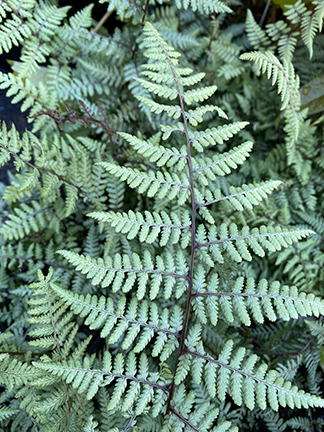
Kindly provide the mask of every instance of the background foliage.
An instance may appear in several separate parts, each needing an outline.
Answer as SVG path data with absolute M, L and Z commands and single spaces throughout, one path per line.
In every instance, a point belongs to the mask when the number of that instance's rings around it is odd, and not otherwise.
M 324 181 L 323 128 L 323 27 L 324 5 L 323 0 L 301 1 L 141 0 L 99 0 L 108 10 L 99 22 L 91 18 L 98 5 L 88 4 L 76 11 L 51 0 L 0 0 L 0 50 L 9 60 L 12 47 L 21 46 L 20 60 L 12 63 L 12 73 L 0 72 L 0 86 L 29 116 L 31 130 L 21 134 L 2 123 L 0 142 L 0 164 L 14 163 L 9 186 L 0 182 L 0 271 L 2 332 L 0 336 L 1 431 L 251 431 L 320 431 L 323 424 L 323 289 Z

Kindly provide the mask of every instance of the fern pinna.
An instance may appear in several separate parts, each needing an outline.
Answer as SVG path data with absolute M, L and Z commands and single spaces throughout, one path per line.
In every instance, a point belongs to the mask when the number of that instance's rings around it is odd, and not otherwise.
M 103 258 L 80 254 L 66 249 L 58 252 L 67 262 L 106 292 L 108 296 L 84 295 L 62 288 L 51 270 L 45 278 L 39 270 L 40 282 L 31 285 L 35 297 L 30 302 L 30 323 L 34 324 L 32 345 L 52 349 L 55 354 L 32 361 L 33 379 L 22 369 L 15 378 L 36 389 L 54 386 L 56 390 L 45 404 L 48 410 L 60 401 L 62 410 L 56 412 L 53 421 L 62 421 L 63 412 L 77 413 L 82 393 L 90 400 L 97 396 L 107 430 L 147 430 L 145 425 L 152 416 L 157 431 L 238 431 L 219 411 L 220 405 L 230 398 L 241 407 L 278 410 L 279 406 L 294 408 L 323 407 L 324 401 L 319 397 L 300 390 L 252 353 L 251 348 L 241 346 L 231 329 L 278 319 L 287 320 L 301 316 L 318 316 L 324 313 L 324 302 L 311 294 L 298 293 L 297 287 L 244 277 L 244 261 L 251 261 L 253 253 L 263 258 L 266 251 L 277 251 L 310 234 L 309 230 L 260 225 L 252 227 L 238 226 L 230 220 L 221 224 L 216 223 L 218 202 L 226 202 L 236 211 L 250 209 L 268 196 L 281 182 L 274 181 L 231 187 L 228 194 L 223 193 L 217 180 L 242 165 L 252 150 L 252 142 L 245 142 L 223 154 L 209 150 L 222 145 L 246 126 L 246 122 L 225 123 L 226 114 L 216 106 L 199 104 L 214 95 L 217 86 L 199 87 L 205 73 L 194 73 L 190 67 L 179 65 L 180 54 L 164 42 L 157 30 L 146 22 L 141 47 L 149 61 L 142 68 L 142 77 L 136 80 L 148 93 L 137 98 L 152 113 L 165 114 L 173 120 L 151 139 L 144 140 L 140 134 L 118 133 L 124 140 L 155 169 L 142 169 L 120 165 L 112 158 L 98 162 L 98 166 L 145 197 L 153 210 L 103 211 L 102 206 L 88 214 L 109 237 L 114 231 L 125 235 L 129 241 L 139 240 L 135 249 L 127 253 L 106 254 Z M 84 353 L 89 340 L 79 342 L 78 349 L 71 349 L 78 330 L 72 322 L 72 314 L 92 330 L 98 330 L 106 345 L 100 358 Z M 219 127 L 201 129 L 204 115 L 216 111 L 221 119 Z M 34 409 L 33 415 L 42 424 L 46 415 Z M 94 430 L 98 424 L 90 415 L 88 430 Z M 213 332 L 215 343 L 211 345 L 207 332 Z M 232 267 L 232 277 L 228 277 L 227 267 Z M 18 365 L 11 365 L 15 373 Z

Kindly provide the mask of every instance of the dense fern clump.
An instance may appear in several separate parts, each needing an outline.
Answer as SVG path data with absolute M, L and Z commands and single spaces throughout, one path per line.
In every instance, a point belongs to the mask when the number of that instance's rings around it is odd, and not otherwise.
M 21 45 L 21 61 L 13 63 L 13 73 L 0 72 L 0 87 L 27 111 L 33 128 L 22 133 L 2 122 L 0 133 L 0 165 L 13 161 L 9 186 L 0 183 L 0 282 L 1 286 L 0 383 L 0 429 L 6 431 L 148 431 L 175 432 L 187 430 L 206 432 L 321 430 L 324 400 L 322 396 L 323 342 L 323 248 L 324 220 L 322 199 L 324 176 L 321 97 L 312 96 L 323 71 L 319 53 L 323 52 L 322 23 L 324 16 L 324 2 L 316 0 L 272 7 L 266 26 L 267 2 L 259 25 L 255 14 L 239 1 L 205 0 L 107 0 L 107 13 L 97 24 L 92 18 L 93 4 L 73 14 L 52 0 L 0 1 L 0 51 L 8 53 L 14 45 Z M 110 31 L 102 25 L 114 12 L 121 25 Z

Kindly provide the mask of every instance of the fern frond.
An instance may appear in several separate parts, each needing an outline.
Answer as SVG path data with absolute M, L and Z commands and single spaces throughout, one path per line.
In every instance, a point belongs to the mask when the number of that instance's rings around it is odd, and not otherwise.
M 2 421 L 11 417 L 15 416 L 19 411 L 18 409 L 14 409 L 7 407 L 1 407 L 0 410 L 0 421 Z
M 108 344 L 114 344 L 119 341 L 123 350 L 127 350 L 130 346 L 134 345 L 133 349 L 134 353 L 141 353 L 151 341 L 156 332 L 158 335 L 156 340 L 152 347 L 152 357 L 160 356 L 161 361 L 165 361 L 178 346 L 178 341 L 182 327 L 183 316 L 182 311 L 179 307 L 175 306 L 172 311 L 166 309 L 160 314 L 156 304 L 145 300 L 140 303 L 134 298 L 128 302 L 124 296 L 119 299 L 116 306 L 111 298 L 100 297 L 87 295 L 86 297 L 75 294 L 56 286 L 55 291 L 73 311 L 82 318 L 87 317 L 84 323 L 92 329 L 97 329 L 102 328 L 100 335 L 103 338 L 108 337 Z
M 302 39 L 307 48 L 311 59 L 313 56 L 313 41 L 316 34 L 316 32 L 318 28 L 318 23 L 317 16 L 312 14 L 311 11 L 307 11 L 304 15 L 301 22 L 301 33 Z
M 302 1 L 303 0 L 298 0 L 293 4 L 287 4 L 286 7 L 286 11 L 283 13 L 292 24 L 299 24 L 303 16 L 307 10 L 306 6 L 305 5 Z
M 232 426 L 231 421 L 216 421 L 219 416 L 219 409 L 213 406 L 213 403 L 207 400 L 204 400 L 200 403 L 196 403 L 195 391 L 187 392 L 183 383 L 176 390 L 174 397 L 174 403 L 170 413 L 165 419 L 161 432 L 183 431 L 187 429 L 197 431 L 230 432 L 237 432 L 237 428 Z M 213 427 L 214 423 L 218 426 Z
M 132 25 L 137 25 L 141 23 L 142 18 L 144 3 L 142 0 L 139 2 L 130 2 L 127 0 L 100 0 L 100 3 L 109 3 L 108 12 L 116 11 L 120 21 L 128 20 L 134 24 Z
M 37 376 L 37 370 L 26 362 L 19 361 L 8 354 L 0 354 L 0 381 L 2 385 L 6 387 L 8 391 L 30 385 L 31 382 L 34 377 Z
M 149 98 L 137 95 L 136 98 L 144 104 L 149 108 L 151 112 L 158 114 L 163 113 L 161 112 L 166 112 L 168 116 L 174 119 L 178 119 L 181 115 L 181 112 L 179 108 L 175 106 L 171 105 L 166 105 L 158 103 Z
M 112 291 L 115 292 L 121 289 L 124 292 L 128 292 L 137 282 L 137 298 L 142 299 L 145 294 L 147 287 L 151 284 L 150 295 L 151 300 L 155 298 L 162 284 L 164 285 L 164 295 L 166 299 L 171 296 L 173 285 L 186 285 L 187 273 L 186 261 L 180 249 L 174 258 L 170 253 L 166 253 L 165 256 L 157 256 L 153 259 L 149 252 L 145 251 L 142 258 L 134 252 L 131 256 L 116 254 L 113 260 L 108 256 L 104 260 L 100 258 L 95 259 L 67 251 L 60 251 L 56 252 L 67 258 L 68 262 L 75 266 L 77 271 L 87 275 L 87 278 L 91 278 L 93 285 L 99 284 L 104 288 L 112 284 Z
M 227 119 L 228 118 L 225 112 L 220 108 L 216 106 L 212 105 L 204 105 L 193 110 L 189 110 L 187 114 L 186 112 L 186 117 L 189 122 L 192 126 L 196 126 L 203 121 L 203 115 L 209 112 L 217 111 L 217 114 L 221 117 L 225 119 Z
M 72 313 L 65 313 L 67 308 L 63 301 L 59 299 L 54 290 L 55 286 L 53 278 L 53 270 L 52 267 L 45 278 L 40 269 L 37 273 L 39 281 L 30 285 L 33 291 L 32 298 L 27 302 L 31 307 L 28 312 L 30 316 L 27 321 L 35 326 L 28 334 L 34 339 L 29 342 L 29 345 L 39 347 L 46 350 L 51 349 L 55 349 L 62 359 L 67 356 L 73 343 L 73 339 L 78 330 L 78 324 L 71 322 Z
M 182 171 L 186 163 L 186 154 L 185 149 L 181 149 L 181 153 L 179 153 L 178 149 L 174 148 L 169 149 L 155 143 L 154 137 L 147 141 L 142 140 L 132 135 L 125 133 L 120 132 L 119 135 L 123 137 L 126 141 L 130 143 L 133 148 L 140 154 L 148 158 L 151 162 L 155 162 L 157 166 L 164 166 L 171 167 L 177 164 L 177 170 Z M 158 138 L 161 137 L 159 133 Z
M 315 10 L 315 14 L 318 22 L 319 28 L 319 32 L 322 32 L 324 15 L 324 4 L 323 0 L 313 0 L 312 2 L 315 6 L 316 4 Z
M 175 4 L 178 9 L 183 9 L 187 10 L 189 7 L 195 12 L 197 11 L 202 14 L 221 13 L 231 13 L 233 12 L 228 5 L 224 2 L 220 0 L 211 0 L 213 1 L 207 0 L 175 0 Z
M 266 46 L 270 45 L 271 41 L 269 39 L 266 34 L 257 23 L 250 9 L 248 9 L 247 12 L 246 24 L 246 28 L 248 39 L 251 44 L 255 49 L 262 48 L 266 47 Z
M 69 26 L 74 29 L 78 29 L 82 27 L 87 28 L 91 26 L 92 22 L 92 18 L 91 14 L 94 4 L 90 4 L 82 9 L 82 10 L 77 11 L 74 15 L 70 17 L 69 22 Z
M 138 235 L 141 242 L 145 242 L 149 244 L 153 243 L 161 233 L 160 245 L 165 246 L 170 239 L 172 244 L 175 244 L 180 240 L 185 246 L 189 240 L 188 237 L 188 232 L 190 229 L 190 219 L 188 211 L 183 213 L 181 222 L 176 213 L 171 213 L 170 216 L 165 212 L 157 213 L 158 212 L 151 213 L 145 210 L 144 215 L 139 212 L 134 213 L 131 209 L 128 213 L 102 212 L 97 212 L 89 213 L 88 216 L 96 219 L 102 222 L 108 222 L 114 227 L 116 231 L 126 234 L 128 239 L 132 239 Z
M 211 97 L 215 92 L 217 90 L 217 86 L 208 86 L 210 87 L 206 87 L 194 90 L 189 90 L 184 92 L 183 95 L 183 100 L 189 105 L 194 102 L 199 103 L 197 102 L 202 102 L 207 99 Z M 189 84 L 190 80 L 187 85 L 189 85 L 191 84 Z
M 278 281 L 273 282 L 269 285 L 267 281 L 263 278 L 257 285 L 253 278 L 244 279 L 243 277 L 239 277 L 235 282 L 234 286 L 227 290 L 220 291 L 217 274 L 214 274 L 207 283 L 205 279 L 205 273 L 202 268 L 198 267 L 194 285 L 194 293 L 195 301 L 192 303 L 196 314 L 202 323 L 207 323 L 206 316 L 209 316 L 210 322 L 215 326 L 218 321 L 220 311 L 227 322 L 233 323 L 236 316 L 244 325 L 251 326 L 251 314 L 256 322 L 263 323 L 265 315 L 270 321 L 275 321 L 278 317 L 286 321 L 290 320 L 291 318 L 296 319 L 300 316 L 315 316 L 317 317 L 323 313 L 324 301 L 312 294 L 299 293 L 295 286 L 280 285 Z
M 284 58 L 282 64 L 269 50 L 264 53 L 258 52 L 245 53 L 239 57 L 243 60 L 253 60 L 262 73 L 267 73 L 267 77 L 272 79 L 272 85 L 277 84 L 278 88 L 278 94 L 280 94 L 282 103 L 281 110 L 286 110 L 285 115 L 289 121 L 289 130 L 293 141 L 296 141 L 299 135 L 299 123 L 298 112 L 300 108 L 299 77 L 295 73 L 293 65 L 291 62 Z
M 175 15 L 173 19 L 170 16 L 170 23 L 155 22 L 155 26 L 162 36 L 165 41 L 170 45 L 177 49 L 184 51 L 190 50 L 193 51 L 196 49 L 200 48 L 199 43 L 199 39 L 196 37 L 199 33 L 198 29 L 188 32 L 179 32 L 177 26 L 177 18 Z M 174 14 L 176 10 L 172 8 Z
M 134 169 L 123 166 L 119 166 L 115 164 L 107 162 L 99 162 L 98 165 L 103 166 L 106 171 L 124 181 L 126 180 L 128 185 L 132 188 L 136 188 L 139 193 L 142 194 L 146 192 L 149 197 L 157 196 L 157 198 L 161 199 L 167 196 L 171 200 L 175 198 L 178 194 L 178 200 L 179 204 L 183 204 L 187 199 L 189 195 L 189 188 L 187 175 L 182 174 L 178 175 L 174 173 L 171 174 L 166 171 L 158 171 L 156 174 L 153 170 L 146 173 L 142 172 L 137 169 Z
M 282 183 L 279 181 L 268 181 L 257 184 L 244 185 L 241 187 L 230 186 L 228 195 L 224 196 L 219 188 L 211 192 L 208 188 L 205 191 L 205 196 L 203 197 L 198 190 L 196 194 L 198 207 L 197 208 L 199 209 L 212 204 L 226 199 L 236 210 L 241 211 L 245 209 L 252 209 L 254 205 L 257 205 Z M 206 202 L 202 199 L 205 198 Z
M 287 230 L 280 227 L 262 226 L 259 228 L 254 228 L 250 230 L 249 226 L 245 226 L 239 231 L 237 227 L 233 222 L 230 226 L 223 224 L 218 229 L 213 225 L 208 232 L 208 241 L 206 241 L 206 231 L 203 225 L 199 225 L 197 229 L 197 243 L 196 247 L 199 251 L 207 247 L 213 259 L 217 262 L 222 263 L 224 259 L 221 252 L 226 250 L 234 261 L 239 262 L 243 259 L 249 261 L 252 259 L 248 249 L 252 249 L 254 253 L 262 257 L 265 256 L 265 250 L 272 252 L 279 250 L 308 235 L 314 233 L 310 230 L 305 229 Z M 209 262 L 213 264 L 213 261 L 209 256 Z
M 112 384 L 115 380 L 115 386 L 109 400 L 108 410 L 113 410 L 117 405 L 122 404 L 121 410 L 126 412 L 130 409 L 134 408 L 135 414 L 140 415 L 146 409 L 153 399 L 158 400 L 160 399 L 159 406 L 162 406 L 166 401 L 168 393 L 163 381 L 159 379 L 159 374 L 156 372 L 149 373 L 148 368 L 148 361 L 146 355 L 142 353 L 138 362 L 134 352 L 128 354 L 126 365 L 122 353 L 115 355 L 113 366 L 111 355 L 107 350 L 103 357 L 101 369 L 92 368 L 90 357 L 85 357 L 83 361 L 66 360 L 62 363 L 44 362 L 33 362 L 34 367 L 45 371 L 64 380 L 80 393 L 86 393 L 86 397 L 89 401 L 94 397 L 100 387 L 106 386 Z
M 153 83 L 140 78 L 137 78 L 137 80 L 141 85 L 142 86 L 151 93 L 152 93 L 162 98 L 173 100 L 177 98 L 177 94 L 176 90 L 165 85 Z M 162 77 L 163 81 L 165 81 L 167 76 L 169 81 L 173 80 L 171 76 L 166 74 L 166 77 Z
M 32 201 L 30 206 L 24 203 L 21 204 L 21 208 L 15 208 L 15 214 L 10 214 L 9 218 L 6 222 L 0 229 L 0 233 L 4 239 L 8 239 L 11 240 L 16 239 L 16 240 L 25 238 L 27 236 L 32 232 L 36 232 L 41 231 L 46 228 L 51 220 L 51 215 L 48 211 L 48 209 L 46 206 L 45 208 L 36 201 Z
M 296 46 L 298 41 L 297 36 L 298 36 L 298 32 L 292 32 L 292 33 L 285 35 L 284 35 L 279 39 L 278 44 L 278 51 L 281 58 L 282 59 L 286 58 L 290 61 L 292 60 L 294 52 Z
M 13 15 L 11 19 L 8 19 L 2 24 L 0 32 L 0 54 L 6 53 L 10 51 L 13 45 L 17 46 L 21 43 L 23 43 L 25 38 L 27 39 L 31 35 L 31 31 L 28 25 L 20 20 L 17 16 Z
M 245 127 L 249 122 L 236 122 L 223 126 L 219 126 L 216 128 L 207 129 L 203 132 L 199 131 L 190 132 L 189 137 L 190 141 L 195 149 L 200 152 L 202 152 L 203 148 L 211 145 L 222 144 L 226 141 L 233 137 L 236 133 Z
M 214 182 L 217 176 L 223 176 L 230 173 L 232 170 L 237 168 L 237 166 L 243 164 L 247 157 L 249 157 L 253 146 L 252 142 L 249 141 L 244 143 L 239 146 L 234 148 L 228 152 L 213 156 L 212 159 L 202 156 L 203 157 L 196 157 L 193 161 L 194 168 L 193 171 L 194 174 L 198 174 L 200 180 L 204 185 L 208 185 L 208 179 Z
M 211 397 L 217 396 L 221 401 L 225 400 L 226 395 L 229 394 L 237 405 L 241 406 L 243 402 L 251 411 L 255 406 L 255 401 L 263 411 L 269 404 L 272 409 L 277 411 L 280 405 L 284 407 L 288 406 L 291 408 L 323 407 L 324 401 L 320 397 L 306 393 L 282 378 L 278 376 L 277 372 L 273 370 L 268 370 L 266 363 L 256 366 L 258 357 L 254 354 L 246 358 L 246 349 L 241 347 L 233 354 L 234 341 L 228 340 L 222 351 L 216 359 L 205 353 L 202 346 L 198 345 L 197 352 L 193 351 L 194 342 L 188 336 L 187 347 L 184 354 L 181 358 L 179 370 L 175 378 L 177 384 L 180 384 L 185 378 L 190 368 L 192 368 L 194 381 L 198 384 L 203 380 Z

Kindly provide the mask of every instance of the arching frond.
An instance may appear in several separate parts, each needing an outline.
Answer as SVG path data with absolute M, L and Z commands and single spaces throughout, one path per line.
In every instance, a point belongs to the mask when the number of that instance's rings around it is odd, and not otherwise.
M 280 109 L 285 110 L 285 115 L 289 121 L 289 131 L 291 138 L 295 141 L 297 140 L 299 133 L 299 121 L 298 112 L 300 108 L 299 78 L 296 74 L 292 63 L 284 58 L 282 64 L 269 50 L 264 53 L 258 52 L 245 53 L 239 57 L 243 60 L 253 60 L 262 73 L 266 73 L 268 78 L 272 80 L 272 85 L 278 84 L 278 92 L 281 96 L 282 105 Z

